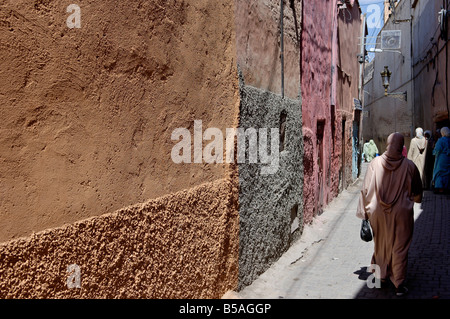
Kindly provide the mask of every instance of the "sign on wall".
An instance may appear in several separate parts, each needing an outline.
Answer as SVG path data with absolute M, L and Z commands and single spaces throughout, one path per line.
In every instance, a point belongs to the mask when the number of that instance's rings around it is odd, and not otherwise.
M 401 47 L 401 30 L 385 30 L 381 32 L 381 49 L 384 50 L 393 50 L 400 49 Z

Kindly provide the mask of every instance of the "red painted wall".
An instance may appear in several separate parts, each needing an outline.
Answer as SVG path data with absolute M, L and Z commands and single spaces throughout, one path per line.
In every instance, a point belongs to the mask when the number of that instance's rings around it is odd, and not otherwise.
M 352 152 L 351 132 L 353 117 L 353 98 L 358 98 L 359 69 L 356 54 L 358 49 L 357 38 L 360 34 L 361 25 L 360 12 L 358 1 L 351 1 L 348 5 L 346 20 L 342 21 L 343 11 L 338 9 L 338 0 L 324 0 L 323 1 L 303 2 L 302 21 L 301 82 L 303 131 L 304 145 L 304 220 L 307 224 L 336 196 L 340 190 L 351 182 Z M 342 167 L 345 167 L 345 182 L 342 181 L 344 177 Z
M 310 222 L 315 215 L 320 212 L 320 203 L 325 204 L 328 200 L 330 190 L 326 182 L 330 165 L 330 159 L 332 146 L 330 122 L 331 118 L 330 108 L 332 45 L 333 4 L 336 0 L 324 0 L 319 3 L 304 2 L 302 22 L 302 53 L 301 70 L 302 110 L 304 145 L 304 223 Z M 317 128 L 318 121 L 324 124 L 322 142 L 322 146 L 318 143 Z

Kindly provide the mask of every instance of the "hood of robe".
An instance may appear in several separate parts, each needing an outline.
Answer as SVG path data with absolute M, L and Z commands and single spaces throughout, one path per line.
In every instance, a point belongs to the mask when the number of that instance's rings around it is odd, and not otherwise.
M 390 207 L 395 204 L 402 192 L 407 175 L 408 169 L 408 161 L 402 154 L 404 142 L 404 137 L 399 133 L 393 133 L 388 137 L 386 150 L 380 158 L 380 162 L 385 170 L 377 170 L 376 177 L 376 186 L 381 203 L 385 208 L 385 212 L 390 212 Z
M 416 129 L 416 137 L 420 139 L 422 139 L 424 137 L 423 134 L 423 129 L 419 127 L 419 128 Z
M 392 171 L 397 169 L 402 163 L 404 158 L 402 154 L 404 143 L 404 136 L 399 133 L 393 133 L 388 137 L 387 142 L 387 146 L 386 150 L 383 154 L 381 163 L 385 169 Z

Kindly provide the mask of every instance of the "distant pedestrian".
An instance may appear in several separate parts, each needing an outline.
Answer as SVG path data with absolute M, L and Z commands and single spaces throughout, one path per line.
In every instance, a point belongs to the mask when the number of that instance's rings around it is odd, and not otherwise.
M 370 141 L 365 143 L 363 149 L 364 155 L 366 162 L 370 162 L 376 157 L 378 153 L 378 148 L 372 138 Z
M 447 127 L 443 127 L 440 131 L 442 136 L 436 143 L 433 153 L 435 157 L 435 161 L 433 173 L 433 181 L 434 187 L 438 192 L 442 193 L 450 190 L 450 129 Z
M 412 239 L 414 224 L 413 210 L 414 202 L 421 202 L 423 190 L 419 171 L 413 162 L 402 156 L 402 151 L 404 143 L 404 137 L 399 133 L 392 133 L 387 140 L 387 150 L 380 156 L 375 158 L 368 167 L 361 192 L 356 215 L 362 219 L 369 219 L 372 228 L 374 241 L 374 252 L 371 263 L 380 266 L 380 278 L 383 283 L 389 278 L 396 288 L 396 294 L 400 296 L 407 292 L 404 282 L 406 278 L 408 252 Z
M 425 159 L 425 171 L 426 189 L 430 189 L 432 180 L 433 174 L 433 169 L 435 160 L 434 158 L 433 151 L 435 144 L 433 136 L 431 131 L 427 129 L 424 133 L 424 136 L 427 140 L 426 161 Z
M 408 151 L 407 153 L 407 149 L 405 145 L 403 145 L 402 154 L 403 157 L 407 157 Z
M 417 167 L 419 171 L 422 182 L 423 187 L 426 187 L 425 170 L 426 155 L 427 145 L 427 139 L 423 135 L 423 129 L 419 127 L 416 130 L 416 136 L 411 140 L 409 149 L 408 154 L 408 159 L 412 160 Z
M 365 152 L 367 151 L 367 147 L 368 147 L 369 140 L 366 139 L 364 144 L 363 145 L 362 158 L 364 162 L 367 162 L 366 156 Z
M 441 129 L 437 129 L 436 132 L 436 141 L 440 139 L 442 135 L 441 134 Z

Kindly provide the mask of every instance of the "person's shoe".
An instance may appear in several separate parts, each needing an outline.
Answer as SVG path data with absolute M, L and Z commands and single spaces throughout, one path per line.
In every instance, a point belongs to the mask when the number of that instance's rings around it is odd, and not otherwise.
M 400 285 L 397 289 L 396 287 L 396 295 L 399 296 L 404 296 L 408 291 L 408 290 L 404 285 Z

